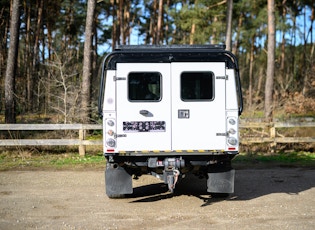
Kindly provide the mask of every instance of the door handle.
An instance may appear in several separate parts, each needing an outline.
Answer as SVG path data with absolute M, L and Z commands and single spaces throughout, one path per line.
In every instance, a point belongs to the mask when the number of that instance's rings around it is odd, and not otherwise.
M 139 113 L 144 116 L 147 117 L 153 117 L 153 114 L 147 110 L 140 110 Z
M 143 115 L 148 115 L 149 113 L 149 111 L 147 110 L 140 110 L 140 114 Z

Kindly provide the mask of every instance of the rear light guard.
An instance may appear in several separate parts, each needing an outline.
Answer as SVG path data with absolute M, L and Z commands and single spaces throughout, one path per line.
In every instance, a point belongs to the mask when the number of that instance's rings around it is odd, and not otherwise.
M 235 114 L 229 114 L 228 112 L 226 122 L 227 137 L 226 142 L 226 149 L 229 151 L 238 151 L 239 143 L 238 124 L 238 116 L 232 116 Z
M 116 147 L 117 147 L 116 140 L 116 118 L 115 113 L 105 113 L 104 120 L 104 131 L 106 131 L 102 134 L 105 136 L 104 141 L 105 148 L 105 152 L 114 152 Z

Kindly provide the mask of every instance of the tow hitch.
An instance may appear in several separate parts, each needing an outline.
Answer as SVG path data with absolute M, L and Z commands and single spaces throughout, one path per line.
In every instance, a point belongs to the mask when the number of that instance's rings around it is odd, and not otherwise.
M 178 180 L 178 178 L 180 174 L 179 170 L 177 169 L 173 169 L 169 170 L 165 171 L 165 172 L 167 176 L 167 181 L 169 192 L 173 193 L 173 192 L 175 188 L 175 186 Z
M 164 161 L 164 170 L 163 172 L 164 176 L 164 180 L 167 185 L 168 183 L 168 186 L 169 192 L 173 193 L 174 190 L 179 178 L 180 174 L 179 168 L 183 167 L 185 166 L 185 162 L 183 159 L 179 158 L 166 158 Z
M 148 167 L 151 168 L 164 167 L 163 174 L 159 174 L 152 172 L 151 173 L 158 178 L 164 181 L 164 183 L 169 185 L 168 186 L 169 192 L 173 193 L 175 186 L 178 181 L 180 174 L 180 168 L 184 168 L 185 166 L 185 160 L 181 158 L 183 157 L 177 158 L 166 158 L 160 161 L 157 157 L 153 157 L 148 159 Z

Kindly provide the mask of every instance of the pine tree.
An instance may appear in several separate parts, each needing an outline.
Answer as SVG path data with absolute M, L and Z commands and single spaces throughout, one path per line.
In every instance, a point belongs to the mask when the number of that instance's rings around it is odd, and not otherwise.
M 20 0 L 12 0 L 12 12 L 10 26 L 10 43 L 7 62 L 5 80 L 5 123 L 16 123 L 15 98 L 15 77 L 17 65 L 18 50 L 19 38 L 19 29 L 20 25 L 19 20 L 19 12 L 20 12 L 19 8 Z

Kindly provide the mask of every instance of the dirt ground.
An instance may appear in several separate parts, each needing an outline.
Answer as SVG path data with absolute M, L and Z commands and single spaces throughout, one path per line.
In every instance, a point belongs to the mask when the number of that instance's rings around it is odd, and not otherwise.
M 134 188 L 134 194 L 124 199 L 110 199 L 105 195 L 104 174 L 102 170 L 34 171 L 10 171 L 0 172 L 0 229 L 314 229 L 315 223 L 315 170 L 302 168 L 277 168 L 264 169 L 236 169 L 235 193 L 227 198 L 212 198 L 206 191 L 206 181 L 192 177 L 188 177 L 178 185 L 174 194 L 169 194 L 165 185 L 159 180 L 151 176 L 144 176 L 133 182 Z

